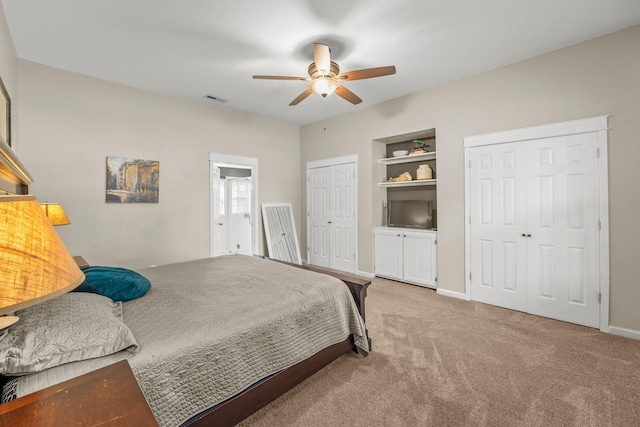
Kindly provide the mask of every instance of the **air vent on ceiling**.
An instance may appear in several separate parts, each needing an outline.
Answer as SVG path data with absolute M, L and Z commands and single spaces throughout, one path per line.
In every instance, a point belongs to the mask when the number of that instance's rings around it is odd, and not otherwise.
M 207 94 L 203 96 L 205 97 L 203 98 L 210 100 L 222 103 L 228 102 L 225 100 L 209 94 Z

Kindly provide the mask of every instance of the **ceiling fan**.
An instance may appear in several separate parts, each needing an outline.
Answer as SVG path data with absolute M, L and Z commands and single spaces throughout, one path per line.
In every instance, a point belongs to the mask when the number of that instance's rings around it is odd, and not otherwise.
M 308 70 L 309 77 L 272 76 L 262 75 L 254 75 L 253 79 L 290 80 L 301 80 L 310 82 L 308 88 L 292 101 L 289 105 L 291 106 L 296 105 L 306 98 L 313 92 L 324 97 L 334 92 L 339 96 L 355 105 L 363 101 L 357 95 L 342 85 L 342 82 L 372 78 L 395 74 L 396 71 L 395 66 L 389 66 L 370 68 L 341 73 L 338 64 L 332 61 L 330 57 L 330 49 L 327 45 L 319 43 L 313 43 L 313 53 L 314 61 L 309 65 Z

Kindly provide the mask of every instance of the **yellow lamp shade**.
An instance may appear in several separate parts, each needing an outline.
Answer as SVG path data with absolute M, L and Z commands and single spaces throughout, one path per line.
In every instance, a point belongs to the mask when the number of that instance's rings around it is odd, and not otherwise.
M 84 275 L 68 252 L 64 244 L 34 197 L 28 196 L 0 196 L 0 315 L 31 306 L 63 294 L 83 283 Z
M 41 203 L 40 205 L 45 214 L 50 221 L 54 226 L 65 225 L 71 224 L 62 207 L 59 203 Z

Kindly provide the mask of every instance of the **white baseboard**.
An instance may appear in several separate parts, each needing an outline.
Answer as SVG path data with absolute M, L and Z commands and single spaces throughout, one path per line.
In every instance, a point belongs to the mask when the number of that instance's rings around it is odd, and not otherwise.
M 375 275 L 371 273 L 368 272 L 358 271 L 357 270 L 356 275 L 361 276 L 367 278 L 371 280 L 375 278 Z
M 611 335 L 612 334 L 622 336 L 633 339 L 640 340 L 640 331 L 638 331 L 617 327 L 611 326 L 609 327 Z
M 438 294 L 446 296 L 465 300 L 469 301 L 471 299 L 464 293 L 463 293 L 452 291 L 446 289 L 438 288 L 436 291 Z

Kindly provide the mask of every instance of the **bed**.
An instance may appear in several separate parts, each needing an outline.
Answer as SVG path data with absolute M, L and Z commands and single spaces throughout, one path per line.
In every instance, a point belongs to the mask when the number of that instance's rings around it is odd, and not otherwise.
M 81 376 L 107 365 L 126 359 L 159 424 L 163 426 L 190 425 L 234 425 L 258 409 L 345 353 L 353 351 L 366 357 L 370 345 L 364 321 L 364 304 L 368 280 L 342 273 L 305 266 L 299 267 L 259 257 L 228 255 L 138 270 L 152 285 L 147 295 L 119 304 L 121 322 L 129 332 L 116 332 L 122 341 L 107 354 L 50 366 L 40 372 L 21 375 L 10 381 L 7 390 L 19 397 L 69 378 Z M 26 193 L 30 182 L 14 169 L 24 169 L 5 144 L 2 148 L 2 178 L 16 193 Z M 70 306 L 117 304 L 99 299 L 100 295 L 72 292 L 50 301 L 63 314 L 73 311 Z M 102 312 L 118 311 L 103 307 Z M 17 323 L 28 325 L 28 319 Z M 48 312 L 42 318 L 52 318 Z

